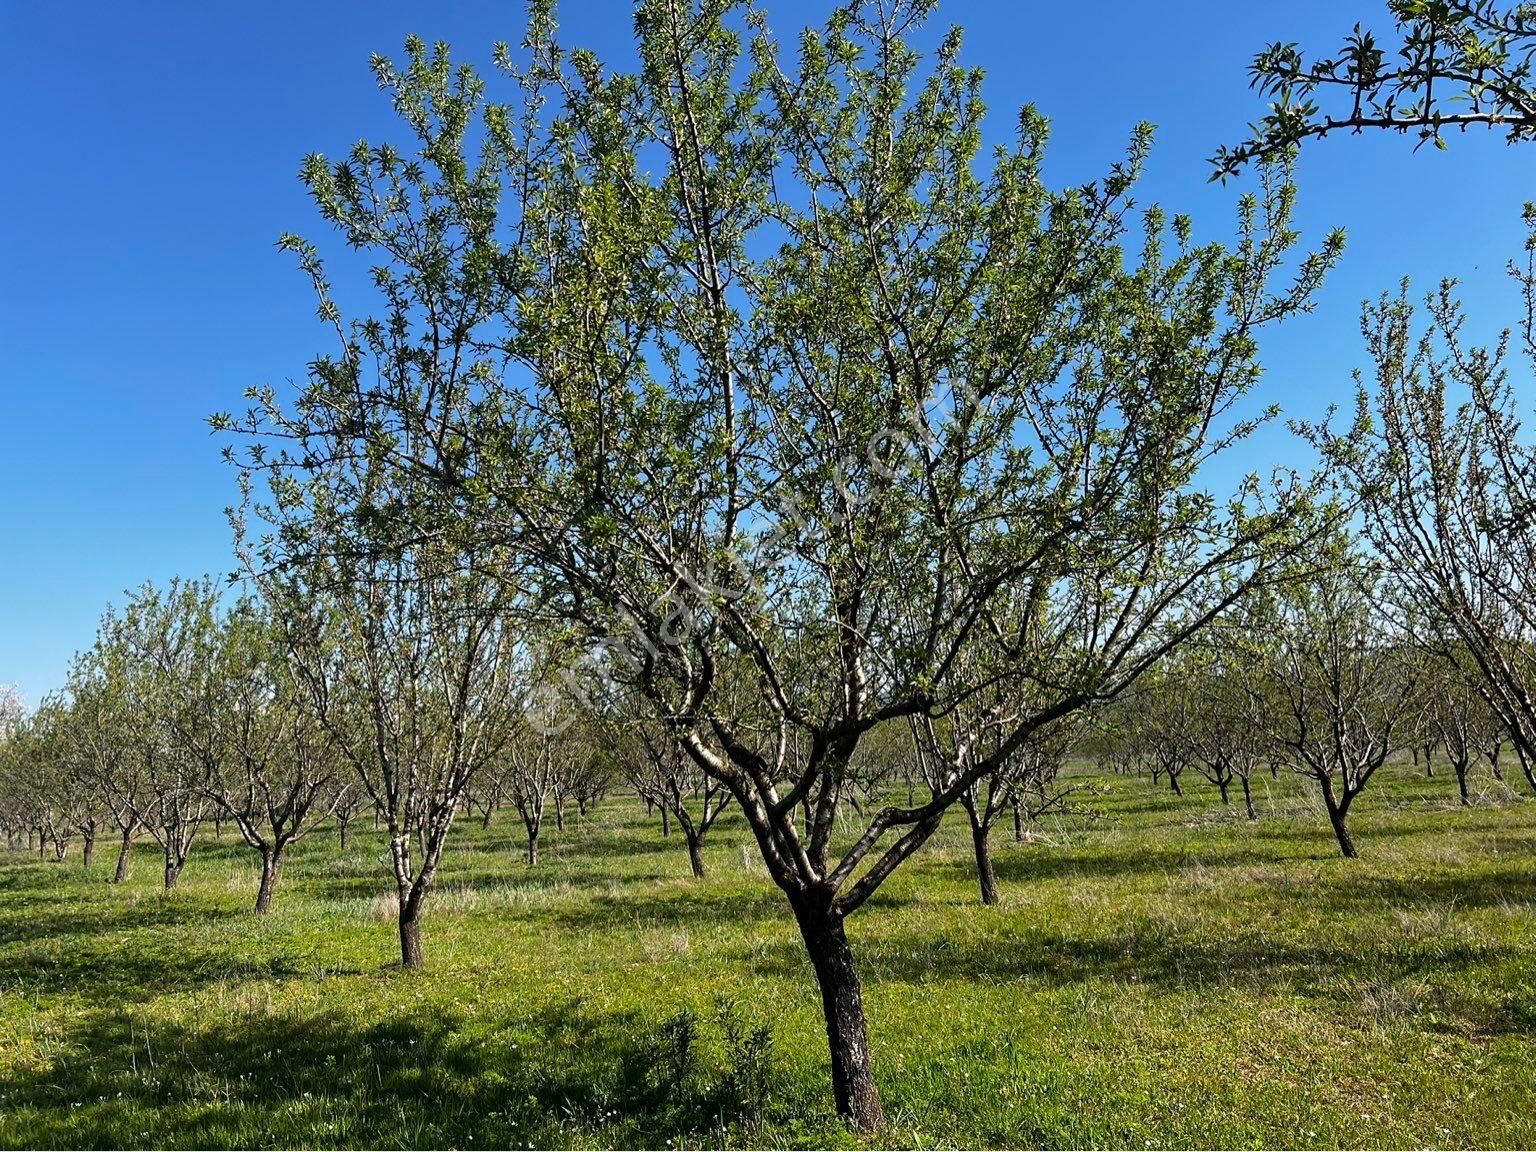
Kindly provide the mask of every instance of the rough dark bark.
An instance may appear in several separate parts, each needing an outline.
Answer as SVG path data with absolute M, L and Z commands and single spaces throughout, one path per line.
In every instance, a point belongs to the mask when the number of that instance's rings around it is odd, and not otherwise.
M 860 983 L 845 933 L 843 919 L 821 893 L 810 893 L 793 901 L 796 918 L 821 991 L 831 1061 L 834 1098 L 837 1112 L 865 1134 L 880 1133 L 887 1125 L 873 1071 Z
M 1341 852 L 1345 858 L 1352 859 L 1358 857 L 1353 839 L 1346 826 L 1348 810 L 1348 801 L 1340 803 L 1335 797 L 1331 782 L 1325 777 L 1320 780 L 1327 813 Z
M 1469 762 L 1462 758 L 1455 758 L 1453 762 L 1453 768 L 1457 779 L 1460 805 L 1465 806 L 1470 806 L 1468 779 L 1469 771 Z
M 409 970 L 420 970 L 424 963 L 420 926 L 421 899 L 419 895 L 409 889 L 400 893 L 399 913 L 398 922 L 402 967 Z
M 1246 816 L 1249 821 L 1258 820 L 1252 797 L 1251 780 L 1245 775 L 1241 780 Z
M 1229 795 L 1230 781 L 1225 779 L 1217 781 L 1223 807 L 1230 806 L 1230 799 Z
M 114 875 L 112 882 L 116 884 L 124 883 L 127 879 L 129 874 L 130 859 L 133 842 L 133 832 L 129 830 L 122 832 L 119 852 Z
M 169 853 L 165 858 L 164 873 L 164 890 L 169 891 L 177 889 L 179 885 L 179 878 L 184 864 L 175 860 Z
M 702 838 L 691 830 L 685 828 L 690 862 L 693 875 L 696 879 L 703 879 L 705 875 L 705 868 L 702 853 Z
M 282 849 L 276 848 L 263 850 L 262 855 L 262 868 L 260 884 L 254 908 L 256 915 L 265 915 L 271 911 L 275 888 L 280 874 L 282 863 Z
M 93 865 L 96 839 L 95 831 L 88 831 L 82 834 L 82 866 L 88 868 Z
M 996 905 L 999 901 L 999 894 L 990 851 L 990 826 L 985 823 L 973 806 L 966 804 L 965 808 L 970 826 L 982 902 L 986 905 Z

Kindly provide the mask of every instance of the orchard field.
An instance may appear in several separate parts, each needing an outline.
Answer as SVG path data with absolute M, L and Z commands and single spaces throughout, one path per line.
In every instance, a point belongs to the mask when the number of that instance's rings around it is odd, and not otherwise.
M 667 837 L 631 794 L 613 794 L 588 816 L 548 827 L 542 863 L 528 868 L 515 813 L 460 821 L 423 921 L 426 971 L 402 973 L 383 841 L 359 818 L 345 853 L 328 827 L 295 846 L 272 915 L 253 917 L 254 858 L 230 829 L 198 839 L 178 892 L 162 893 L 158 852 L 142 846 L 127 886 L 108 885 L 113 853 L 100 851 L 91 869 L 8 851 L 0 868 L 0 1144 L 7 1146 L 843 1146 L 858 1139 L 832 1112 L 821 1010 L 806 954 L 733 810 L 705 846 L 707 878 L 694 881 L 680 836 Z M 1298 777 L 1255 778 L 1260 820 L 1250 824 L 1198 780 L 1179 798 L 1146 779 L 1071 766 L 1073 815 L 1046 819 L 1020 844 L 1001 826 L 994 838 L 1002 905 L 980 905 L 964 815 L 954 811 L 938 837 L 849 923 L 864 980 L 876 1072 L 891 1124 L 881 1144 L 931 1146 L 1529 1146 L 1536 1141 L 1536 822 L 1531 805 L 1479 774 L 1472 808 L 1457 805 L 1454 782 L 1396 761 L 1384 768 L 1353 818 L 1361 858 L 1341 859 L 1321 807 Z

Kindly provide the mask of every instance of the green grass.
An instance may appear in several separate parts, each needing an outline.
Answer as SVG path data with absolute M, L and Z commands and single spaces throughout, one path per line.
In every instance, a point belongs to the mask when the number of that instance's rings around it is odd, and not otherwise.
M 379 840 L 362 830 L 344 857 L 328 833 L 294 850 L 271 918 L 253 918 L 254 860 L 232 834 L 198 841 L 177 894 L 162 896 L 153 848 L 141 848 L 127 889 L 109 887 L 110 850 L 89 870 L 5 853 L 0 868 L 0 1145 L 628 1146 L 853 1144 L 831 1112 L 818 998 L 792 923 L 736 824 L 723 821 L 707 850 L 710 878 L 694 883 L 681 839 L 665 840 L 637 804 L 618 798 L 547 843 L 545 862 L 527 869 L 510 812 L 488 830 L 464 822 L 425 922 L 426 972 L 398 971 Z M 1344 862 L 1299 780 L 1262 781 L 1259 824 L 1222 812 L 1213 789 L 1192 778 L 1182 801 L 1142 779 L 1091 777 L 1093 818 L 1048 826 L 1032 844 L 995 833 L 1003 906 L 981 907 L 959 818 L 851 921 L 893 1145 L 1529 1146 L 1536 1142 L 1536 802 L 1505 796 L 1459 811 L 1451 779 L 1424 780 L 1405 764 L 1387 769 L 1360 800 L 1352 822 L 1363 857 Z

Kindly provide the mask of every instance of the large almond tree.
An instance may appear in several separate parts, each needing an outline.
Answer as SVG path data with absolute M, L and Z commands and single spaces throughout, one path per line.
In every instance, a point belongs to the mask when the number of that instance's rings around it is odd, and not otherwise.
M 1000 149 L 982 149 L 981 76 L 961 64 L 958 31 L 925 60 L 910 44 L 931 5 L 918 0 L 850 5 L 784 49 L 756 12 L 736 3 L 642 0 L 635 10 L 637 67 L 619 72 L 556 42 L 549 8 L 534 4 L 522 52 L 498 55 L 512 95 L 493 103 L 480 76 L 413 40 L 403 66 L 377 60 L 378 78 L 406 123 L 408 147 L 361 145 L 339 162 L 312 156 L 304 174 L 323 216 L 374 263 L 382 311 L 350 321 L 316 247 L 290 238 L 339 343 L 315 362 L 296 400 L 262 390 L 249 417 L 219 420 L 256 438 L 250 464 L 295 481 L 341 460 L 387 460 L 415 494 L 387 510 L 428 537 L 447 521 L 519 556 L 540 609 L 586 639 L 581 660 L 545 685 L 547 712 L 582 703 L 594 679 L 642 693 L 693 762 L 730 791 L 802 938 L 824 1008 L 835 1106 L 864 1131 L 884 1126 L 857 967 L 844 924 L 935 831 L 948 810 L 1049 724 L 1118 693 L 1271 571 L 1311 494 L 1290 475 L 1235 477 L 1218 493 L 1201 482 L 1265 414 L 1254 402 L 1259 331 L 1306 308 L 1339 243 L 1294 259 L 1293 188 L 1278 169 L 1239 203 L 1235 243 L 1199 242 L 1190 221 L 1132 201 L 1149 132 L 1096 184 L 1054 190 L 1042 174 L 1046 122 L 1026 107 Z M 838 820 L 864 738 L 885 723 L 943 724 L 953 759 L 910 804 L 870 808 L 851 828 Z

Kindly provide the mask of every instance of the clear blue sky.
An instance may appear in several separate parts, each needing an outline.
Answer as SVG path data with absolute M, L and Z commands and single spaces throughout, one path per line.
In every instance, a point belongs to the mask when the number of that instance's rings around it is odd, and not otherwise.
M 11 1 L 0 6 L 0 36 L 9 47 L 0 93 L 7 115 L 0 207 L 0 682 L 17 681 L 31 702 L 61 682 L 71 654 L 88 643 L 101 608 L 141 581 L 231 568 L 224 508 L 232 500 L 232 479 L 203 423 L 211 411 L 238 406 L 243 387 L 295 379 L 325 340 L 304 281 L 273 243 L 285 229 L 331 244 L 294 178 L 302 155 L 390 134 L 392 118 L 367 69 L 370 52 L 396 53 L 408 32 L 449 40 L 461 56 L 485 64 L 494 41 L 518 39 L 521 7 L 514 1 L 441 4 L 340 0 L 230 4 Z M 1033 101 L 1055 122 L 1052 173 L 1062 183 L 1100 175 L 1139 119 L 1159 124 L 1159 144 L 1143 196 L 1194 214 L 1203 235 L 1225 235 L 1237 189 L 1206 185 L 1206 157 L 1262 110 L 1245 83 L 1250 54 L 1275 37 L 1331 49 L 1357 18 L 1381 23 L 1382 0 L 1295 0 L 1282 4 L 1206 0 L 1054 2 L 1044 0 L 948 0 L 939 19 L 967 27 L 969 60 L 986 68 L 995 133 L 1008 132 L 1016 105 Z M 1491 329 L 1515 318 L 1501 268 L 1522 242 L 1519 208 L 1535 191 L 1536 146 L 1513 150 L 1485 135 L 1457 141 L 1445 156 L 1393 139 L 1330 140 L 1311 148 L 1302 167 L 1303 219 L 1315 238 L 1330 224 L 1347 226 L 1351 247 L 1318 312 L 1268 342 L 1266 395 L 1305 417 L 1348 395 L 1350 369 L 1359 364 L 1358 303 L 1409 274 L 1425 287 L 1446 274 L 1463 279 Z M 564 39 L 626 61 L 630 18 L 626 0 L 566 0 L 561 15 Z M 780 32 L 822 19 L 827 7 L 802 0 L 764 0 Z M 1295 447 L 1278 431 L 1256 444 L 1252 460 L 1281 459 Z

